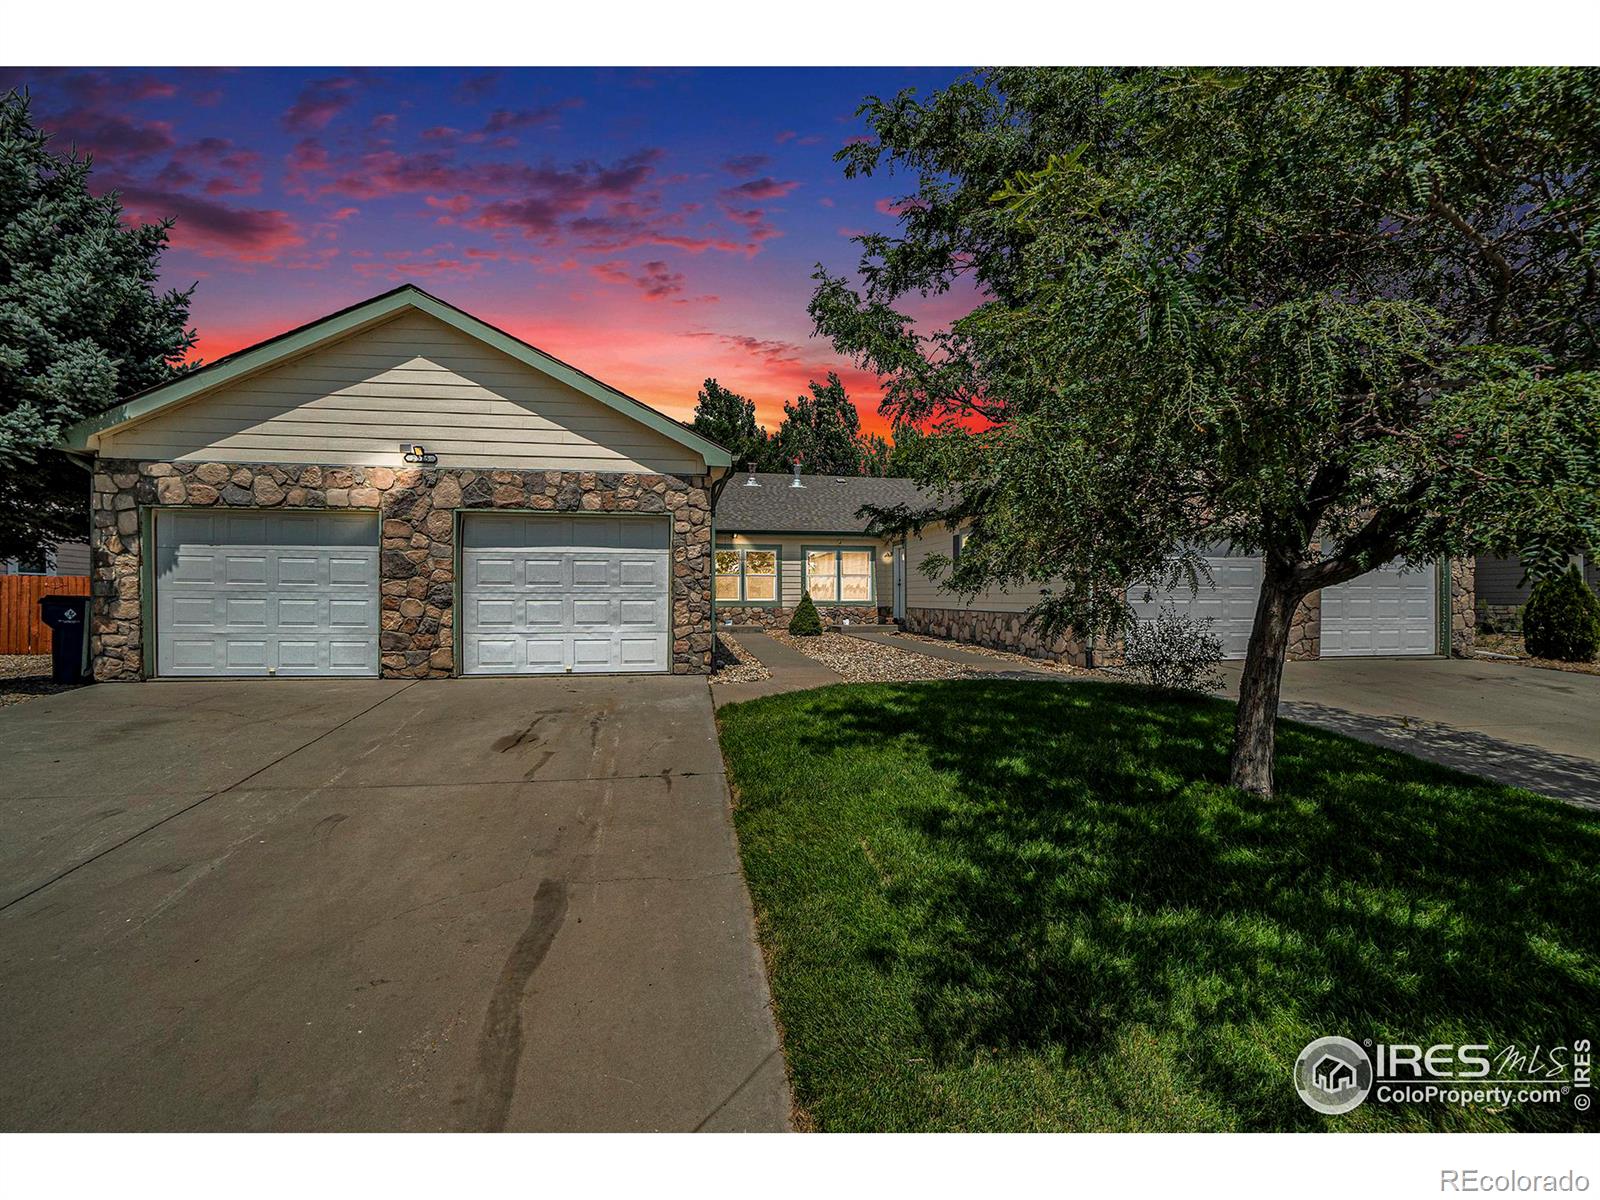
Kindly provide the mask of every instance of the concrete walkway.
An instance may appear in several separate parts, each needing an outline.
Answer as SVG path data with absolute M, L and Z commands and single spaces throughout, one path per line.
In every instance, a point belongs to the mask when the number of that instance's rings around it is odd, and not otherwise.
M 757 630 L 731 629 L 727 632 L 750 654 L 759 660 L 772 673 L 769 679 L 751 682 L 718 684 L 711 688 L 714 703 L 717 707 L 773 695 L 842 683 L 844 678 L 830 668 Z
M 467 679 L 409 684 L 379 680 L 254 680 L 98 685 L 0 710 L 0 1064 L 0 1129 L 116 1131 L 598 1131 L 783 1130 L 790 1114 L 785 1072 L 728 809 L 729 799 L 704 679 L 636 676 Z

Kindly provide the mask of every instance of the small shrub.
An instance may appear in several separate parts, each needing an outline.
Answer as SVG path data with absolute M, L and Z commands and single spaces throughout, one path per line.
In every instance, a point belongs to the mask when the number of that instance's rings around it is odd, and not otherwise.
M 1223 679 L 1217 666 L 1222 654 L 1221 640 L 1211 633 L 1211 622 L 1192 619 L 1169 606 L 1163 606 L 1153 621 L 1136 623 L 1128 631 L 1125 640 L 1123 673 L 1157 688 L 1201 692 L 1219 689 Z
M 808 590 L 803 593 L 800 601 L 791 617 L 787 631 L 794 636 L 819 636 L 823 631 L 822 623 Z
M 1586 584 L 1576 567 L 1570 567 L 1565 573 L 1542 580 L 1535 584 L 1523 613 L 1524 643 L 1529 656 L 1573 662 L 1592 661 L 1600 650 L 1600 599 Z

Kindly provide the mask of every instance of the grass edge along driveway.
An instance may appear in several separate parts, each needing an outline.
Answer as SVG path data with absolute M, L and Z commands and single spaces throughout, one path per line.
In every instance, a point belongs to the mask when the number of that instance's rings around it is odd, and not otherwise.
M 1397 1042 L 1545 1045 L 1593 1036 L 1600 991 L 1600 815 L 1301 725 L 1279 726 L 1279 795 L 1263 802 L 1225 787 L 1231 704 L 1116 685 L 955 681 L 827 687 L 729 706 L 718 713 L 745 873 L 754 899 L 799 1109 L 818 1130 L 1370 1130 L 1594 1128 L 1569 1105 L 1486 1110 L 1368 1103 L 1341 1117 L 1320 1116 L 1301 1103 L 1290 1082 L 1294 1058 L 1311 1039 L 1330 1034 Z

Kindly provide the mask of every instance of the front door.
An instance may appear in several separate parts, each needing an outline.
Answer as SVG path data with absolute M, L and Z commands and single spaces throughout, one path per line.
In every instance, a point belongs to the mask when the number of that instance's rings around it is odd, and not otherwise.
M 892 555 L 893 570 L 892 583 L 892 608 L 893 616 L 896 621 L 904 621 L 906 613 L 906 548 L 903 543 L 894 545 Z

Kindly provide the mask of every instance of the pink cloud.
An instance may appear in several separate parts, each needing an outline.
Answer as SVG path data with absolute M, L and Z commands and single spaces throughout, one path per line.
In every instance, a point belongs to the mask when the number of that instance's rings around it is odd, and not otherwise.
M 732 174 L 742 176 L 753 175 L 768 165 L 772 161 L 769 155 L 756 153 L 732 157 L 724 161 L 722 165 L 724 170 Z
M 781 181 L 768 177 L 762 177 L 725 189 L 725 194 L 746 200 L 766 200 L 782 198 L 801 185 L 798 180 Z
M 178 192 L 125 183 L 116 188 L 130 217 L 146 221 L 173 219 L 172 243 L 175 249 L 192 249 L 204 254 L 226 253 L 244 261 L 270 261 L 286 250 L 303 245 L 305 240 L 295 223 L 284 210 L 242 208 Z
M 313 81 L 302 89 L 295 102 L 282 116 L 282 122 L 291 132 L 311 132 L 323 130 L 330 122 L 354 103 L 354 92 L 357 82 L 354 77 L 342 76 Z
M 876 211 L 885 215 L 897 217 L 911 211 L 921 211 L 927 209 L 928 205 L 926 201 L 918 197 L 909 197 L 898 200 L 890 198 L 879 198 L 874 205 Z
M 130 164 L 172 149 L 177 142 L 171 124 L 165 121 L 144 121 L 113 113 L 100 112 L 79 106 L 42 123 L 51 133 L 90 154 L 101 163 Z

